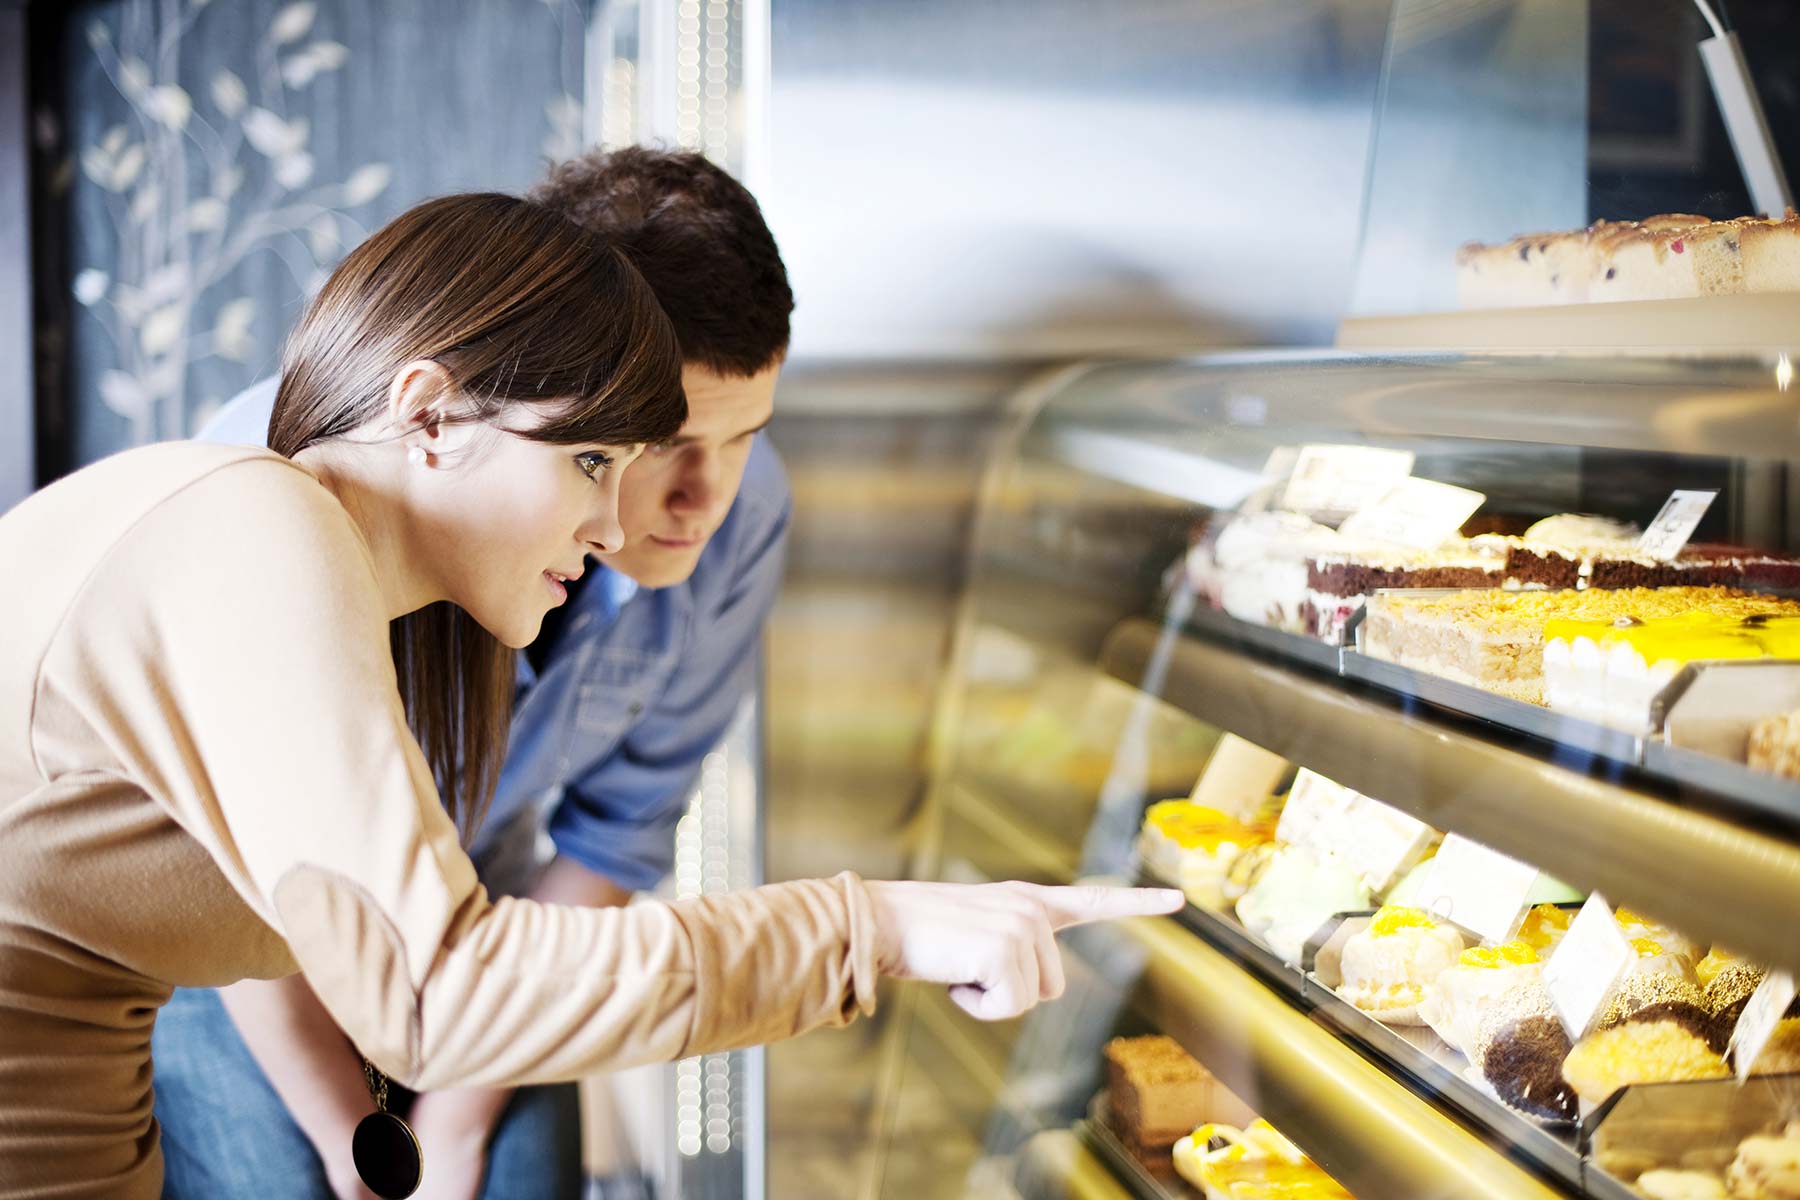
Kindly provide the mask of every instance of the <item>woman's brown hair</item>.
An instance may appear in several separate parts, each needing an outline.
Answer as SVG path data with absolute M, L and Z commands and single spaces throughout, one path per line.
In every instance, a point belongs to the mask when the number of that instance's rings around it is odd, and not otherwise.
M 497 421 L 519 436 L 559 444 L 633 445 L 674 437 L 686 416 L 676 339 L 649 286 L 620 251 L 551 210 L 517 197 L 485 193 L 444 197 L 415 206 L 369 237 L 333 272 L 286 345 L 268 447 L 288 457 L 385 416 L 392 377 L 409 361 L 432 359 L 449 374 L 472 420 Z M 410 721 L 452 815 L 468 839 L 486 810 L 504 754 L 512 704 L 514 654 L 455 605 L 441 601 L 391 622 L 390 639 L 399 688 Z

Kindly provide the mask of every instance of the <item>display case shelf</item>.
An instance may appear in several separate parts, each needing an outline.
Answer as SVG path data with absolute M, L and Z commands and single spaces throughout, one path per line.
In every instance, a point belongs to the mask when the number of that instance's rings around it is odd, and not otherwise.
M 1291 1132 L 1311 1157 L 1355 1194 L 1367 1196 L 1453 1196 L 1468 1200 L 1508 1197 L 1548 1198 L 1562 1193 L 1438 1110 L 1292 1002 L 1292 997 L 1244 972 L 1233 957 L 1175 921 L 1145 919 L 1128 923 L 1129 932 L 1146 949 L 1145 1006 L 1162 1030 L 1180 1041 L 1228 1087 L 1279 1128 Z
M 1258 975 L 1298 1009 L 1359 1048 L 1426 1099 L 1438 1098 L 1483 1135 L 1488 1142 L 1530 1162 L 1534 1169 L 1578 1190 L 1583 1187 L 1583 1165 L 1573 1124 L 1561 1131 L 1545 1127 L 1517 1113 L 1465 1077 L 1455 1065 L 1438 1058 L 1338 997 L 1316 974 L 1282 962 L 1233 919 L 1189 904 L 1175 919 L 1198 938 L 1236 960 L 1255 967 Z
M 1800 846 L 1684 801 L 1716 802 L 1716 797 L 1685 794 L 1663 797 L 1636 788 L 1622 767 L 1617 780 L 1589 775 L 1590 755 L 1559 761 L 1521 734 L 1454 719 L 1377 688 L 1330 679 L 1185 635 L 1170 646 L 1158 624 L 1135 617 L 1120 624 L 1101 653 L 1101 669 L 1121 679 L 1142 679 L 1161 642 L 1162 697 L 1204 721 L 1405 811 L 1441 830 L 1454 831 L 1536 865 L 1552 875 L 1657 916 L 1676 928 L 1723 943 L 1772 966 L 1800 970 L 1800 924 L 1791 919 L 1800 887 Z

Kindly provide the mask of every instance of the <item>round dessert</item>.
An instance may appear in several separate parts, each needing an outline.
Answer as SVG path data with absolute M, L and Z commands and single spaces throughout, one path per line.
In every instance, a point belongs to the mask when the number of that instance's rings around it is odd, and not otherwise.
M 1504 995 L 1517 988 L 1540 980 L 1544 966 L 1536 948 L 1520 939 L 1497 946 L 1464 949 L 1455 963 L 1426 987 L 1417 1013 L 1452 1049 L 1470 1055 L 1484 1014 Z
M 1236 911 L 1242 924 L 1288 964 L 1300 963 L 1307 940 L 1334 914 L 1369 908 L 1371 896 L 1367 887 L 1355 873 L 1336 861 L 1321 862 L 1296 846 L 1284 846 L 1276 853 L 1255 885 L 1237 902 Z
M 1562 1075 L 1562 1065 L 1572 1045 L 1542 982 L 1529 982 L 1502 995 L 1480 1021 L 1472 1057 L 1483 1078 L 1508 1105 L 1542 1120 L 1571 1121 L 1577 1115 L 1577 1099 Z
M 1703 1002 L 1718 1028 L 1721 1037 L 1728 1040 L 1749 999 L 1760 985 L 1766 973 L 1763 968 L 1740 959 L 1723 962 L 1716 960 L 1716 951 L 1697 966 L 1697 975 L 1704 989 Z
M 1349 1200 L 1351 1195 L 1265 1120 L 1258 1118 L 1242 1129 L 1222 1124 L 1204 1124 L 1174 1146 L 1173 1160 L 1178 1173 L 1211 1200 Z M 1224 1143 L 1219 1149 L 1208 1149 L 1214 1139 Z
M 1622 980 L 1608 1000 L 1596 1025 L 1596 1029 L 1605 1029 L 1632 1020 L 1642 1019 L 1647 1013 L 1660 1014 L 1683 1023 L 1712 1045 L 1715 1040 L 1716 1023 L 1704 999 L 1704 994 L 1692 980 L 1682 975 L 1663 970 L 1651 970 L 1636 974 L 1629 974 Z
M 1459 931 L 1420 909 L 1389 905 L 1379 910 L 1366 927 L 1345 942 L 1342 957 L 1342 983 L 1338 990 L 1343 999 L 1386 1024 L 1416 1026 L 1426 1023 L 1418 1011 L 1428 986 L 1455 963 L 1466 944 Z
M 1590 1034 L 1575 1045 L 1562 1065 L 1562 1076 L 1584 1105 L 1597 1107 L 1616 1091 L 1627 1085 L 1725 1077 L 1729 1073 L 1723 1060 L 1707 1041 L 1708 1027 L 1698 1029 L 1674 1016 L 1660 1014 L 1641 1020 L 1636 1019 Z
M 1614 911 L 1615 920 L 1630 939 L 1646 939 L 1657 944 L 1672 956 L 1687 960 L 1689 973 L 1695 961 L 1702 957 L 1699 943 L 1622 905 Z
M 1730 1200 L 1723 1181 L 1711 1172 L 1675 1169 L 1657 1169 L 1641 1173 L 1634 1185 L 1634 1189 L 1648 1200 Z
M 1727 1180 L 1733 1200 L 1800 1200 L 1800 1125 L 1790 1125 L 1782 1136 L 1754 1136 L 1743 1141 L 1727 1173 Z
M 1574 911 L 1566 908 L 1558 907 L 1556 902 L 1537 903 L 1527 912 L 1516 938 L 1546 957 L 1558 945 L 1568 930 L 1573 919 Z
M 1241 823 L 1220 810 L 1176 798 L 1155 803 L 1147 810 L 1140 839 L 1140 852 L 1152 870 L 1166 880 L 1177 883 L 1195 906 L 1216 910 L 1224 907 L 1223 885 L 1230 867 L 1247 847 L 1269 841 L 1269 834 Z

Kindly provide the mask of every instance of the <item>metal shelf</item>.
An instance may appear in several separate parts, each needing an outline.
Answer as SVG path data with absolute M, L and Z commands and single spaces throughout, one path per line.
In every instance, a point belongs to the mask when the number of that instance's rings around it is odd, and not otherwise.
M 1800 924 L 1791 919 L 1800 902 L 1800 846 L 1684 802 L 1716 805 L 1719 798 L 1680 793 L 1668 799 L 1639 789 L 1629 768 L 1582 754 L 1580 762 L 1557 762 L 1540 742 L 1509 730 L 1455 719 L 1405 696 L 1340 678 L 1331 678 L 1184 635 L 1169 647 L 1160 697 L 1206 722 L 1413 814 L 1441 830 L 1459 832 L 1690 933 L 1720 942 L 1772 967 L 1800 970 Z M 1127 682 L 1141 681 L 1164 633 L 1154 622 L 1133 618 L 1118 625 L 1102 650 L 1100 669 Z
M 1233 958 L 1175 921 L 1139 918 L 1123 926 L 1146 949 L 1145 1007 L 1163 1031 L 1179 1040 L 1229 1088 L 1289 1136 L 1351 1192 L 1366 1196 L 1425 1196 L 1485 1200 L 1507 1197 L 1541 1200 L 1565 1194 L 1503 1156 L 1294 1005 L 1293 998 L 1247 974 Z

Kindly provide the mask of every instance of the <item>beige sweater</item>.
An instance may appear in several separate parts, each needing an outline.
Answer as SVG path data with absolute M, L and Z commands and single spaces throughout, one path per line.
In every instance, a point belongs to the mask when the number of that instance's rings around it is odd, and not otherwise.
M 868 894 L 852 875 L 694 901 L 592 911 L 486 898 L 404 720 L 388 648 L 387 622 L 368 549 L 344 508 L 303 468 L 261 449 L 174 443 L 120 454 L 47 488 L 0 519 L 0 1016 L 0 1197 L 157 1197 L 162 1183 L 149 1054 L 151 1024 L 172 986 L 210 986 L 301 971 L 351 1039 L 381 1068 L 416 1088 L 542 1081 L 790 1036 L 871 1010 L 876 984 Z

